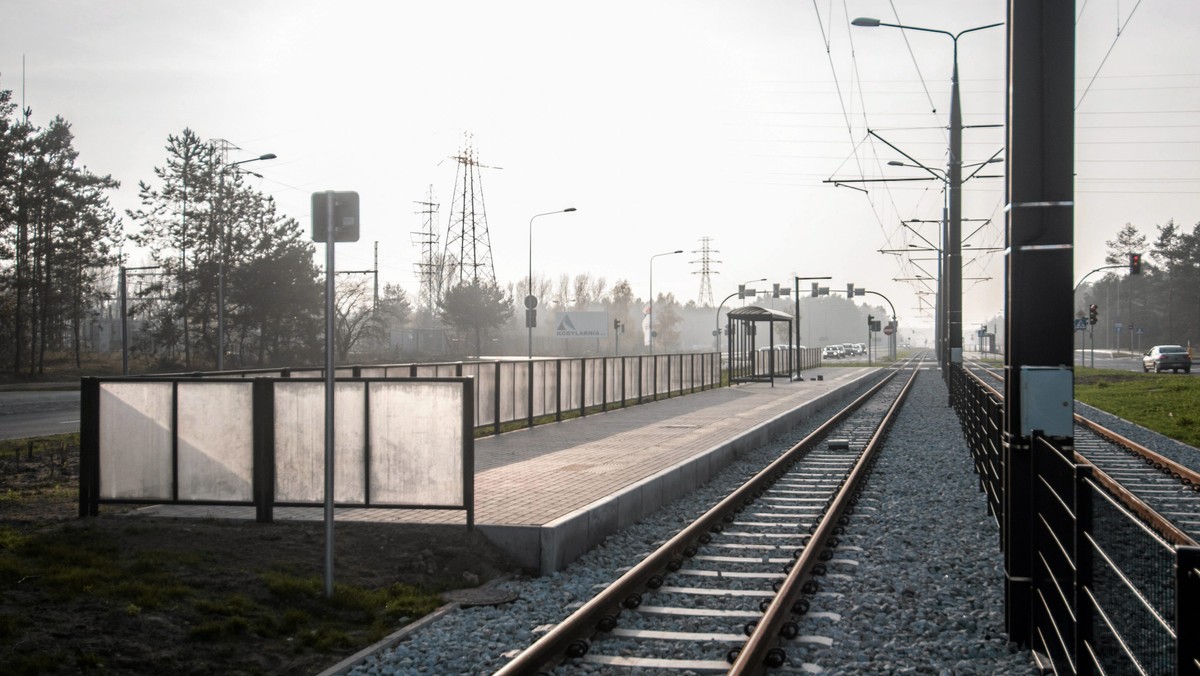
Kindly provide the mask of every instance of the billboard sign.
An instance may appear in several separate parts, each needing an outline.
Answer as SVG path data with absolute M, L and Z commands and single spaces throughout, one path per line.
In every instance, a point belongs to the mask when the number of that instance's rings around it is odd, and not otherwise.
M 575 312 L 556 312 L 555 334 L 556 338 L 607 338 L 609 330 L 608 312 Z

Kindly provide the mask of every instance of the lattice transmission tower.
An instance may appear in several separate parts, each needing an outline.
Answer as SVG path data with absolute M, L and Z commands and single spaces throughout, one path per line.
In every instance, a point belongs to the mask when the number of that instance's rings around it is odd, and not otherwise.
M 420 257 L 415 267 L 419 282 L 418 307 L 432 312 L 440 294 L 440 274 L 442 253 L 439 247 L 439 236 L 437 224 L 439 205 L 434 199 L 433 188 L 431 184 L 426 200 L 415 202 L 421 209 L 413 213 L 424 216 L 420 231 L 411 232 L 412 242 L 420 249 Z
M 714 302 L 711 283 L 711 275 L 720 273 L 712 268 L 722 262 L 711 258 L 713 254 L 719 253 L 719 251 L 711 248 L 712 237 L 701 237 L 701 249 L 691 252 L 701 254 L 701 258 L 690 262 L 694 265 L 699 263 L 700 269 L 691 273 L 701 275 L 701 281 L 698 301 L 698 305 L 704 307 L 711 307 Z
M 445 250 L 443 256 L 443 289 L 462 283 L 479 283 L 489 285 L 496 283 L 479 169 L 500 169 L 479 164 L 476 153 L 468 136 L 463 150 L 456 156 L 452 157 L 458 164 Z

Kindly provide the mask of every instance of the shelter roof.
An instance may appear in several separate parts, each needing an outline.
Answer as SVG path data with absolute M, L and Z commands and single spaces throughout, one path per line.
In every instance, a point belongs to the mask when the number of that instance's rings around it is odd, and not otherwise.
M 747 306 L 731 310 L 727 313 L 729 318 L 745 321 L 789 321 L 793 320 L 793 316 L 783 312 L 758 306 Z

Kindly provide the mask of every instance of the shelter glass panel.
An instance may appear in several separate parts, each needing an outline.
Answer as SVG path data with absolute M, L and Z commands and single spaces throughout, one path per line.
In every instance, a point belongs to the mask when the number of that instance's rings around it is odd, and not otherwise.
M 464 385 L 459 382 L 377 382 L 370 383 L 370 440 L 372 451 L 370 474 L 372 502 L 383 504 L 442 506 L 464 506 L 464 441 L 461 422 L 464 414 Z
M 253 457 L 253 426 L 252 383 L 196 382 L 178 383 L 177 441 L 178 447 L 178 495 L 181 500 L 252 501 Z
M 115 382 L 100 384 L 99 457 L 100 497 L 106 499 L 170 499 L 172 495 L 172 384 L 151 382 Z

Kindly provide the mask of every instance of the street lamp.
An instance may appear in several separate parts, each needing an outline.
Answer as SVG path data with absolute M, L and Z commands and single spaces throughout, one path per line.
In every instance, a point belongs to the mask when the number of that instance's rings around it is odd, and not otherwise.
M 852 25 L 862 27 L 877 27 L 882 26 L 942 34 L 950 37 L 953 43 L 953 64 L 951 84 L 950 141 L 948 164 L 944 179 L 948 185 L 947 198 L 945 259 L 946 277 L 945 285 L 946 299 L 944 304 L 947 343 L 942 359 L 943 364 L 951 359 L 957 347 L 961 356 L 962 340 L 961 321 L 962 309 L 961 220 L 962 150 L 962 122 L 958 76 L 958 39 L 965 34 L 1002 25 L 997 23 L 974 27 L 955 33 L 937 29 L 886 23 L 874 18 L 860 17 L 852 20 Z
M 649 340 L 650 354 L 654 354 L 654 333 L 653 310 L 654 295 L 653 294 L 653 265 L 654 259 L 661 256 L 678 254 L 683 253 L 683 250 L 676 250 L 674 251 L 661 253 L 650 256 L 650 282 L 649 329 L 648 338 Z
M 758 278 L 760 279 L 748 280 L 740 285 L 740 290 L 744 290 L 744 287 L 748 284 L 766 281 L 768 278 Z M 739 298 L 743 301 L 743 307 L 745 304 L 745 298 L 744 294 L 739 294 Z
M 536 322 L 536 313 L 537 299 L 532 293 L 532 232 L 533 222 L 537 217 L 554 214 L 576 212 L 576 207 L 569 207 L 564 209 L 536 214 L 529 220 L 529 266 L 527 286 L 527 295 L 524 302 L 526 309 L 526 321 L 528 333 L 528 359 L 532 359 L 532 330 Z
M 227 244 L 227 224 L 223 222 L 221 233 L 221 250 L 218 265 L 218 326 L 216 367 L 218 371 L 224 370 L 224 326 L 225 304 L 224 299 L 225 277 L 225 263 Z M 276 159 L 275 153 L 266 153 L 258 157 L 226 164 L 225 167 L 236 169 L 239 165 L 255 161 Z M 224 172 L 221 172 L 221 185 L 222 201 L 224 201 Z

